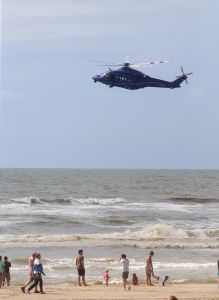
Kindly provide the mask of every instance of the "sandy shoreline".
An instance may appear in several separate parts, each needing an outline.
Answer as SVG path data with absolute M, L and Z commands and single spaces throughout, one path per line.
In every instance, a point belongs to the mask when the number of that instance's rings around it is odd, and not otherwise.
M 78 299 L 91 300 L 98 299 L 102 300 L 137 299 L 135 300 L 152 299 L 156 300 L 167 299 L 170 295 L 174 295 L 180 299 L 219 300 L 219 289 L 217 283 L 214 284 L 171 284 L 164 287 L 158 286 L 149 287 L 145 285 L 135 286 L 131 286 L 131 291 L 124 291 L 121 285 L 118 286 L 114 285 L 108 287 L 100 286 L 77 287 L 70 284 L 46 285 L 44 289 L 46 293 L 45 295 L 30 293 L 32 294 L 23 294 L 18 286 L 13 286 L 9 288 L 5 287 L 0 290 L 0 299 L 15 299 L 19 300 L 24 299 L 33 300 L 31 299 L 60 300 L 74 300 Z

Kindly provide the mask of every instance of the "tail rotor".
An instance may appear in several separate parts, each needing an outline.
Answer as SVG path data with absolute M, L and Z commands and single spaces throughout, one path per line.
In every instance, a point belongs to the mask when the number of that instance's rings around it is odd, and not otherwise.
M 185 74 L 183 69 L 181 65 L 181 69 L 182 75 L 180 76 L 176 76 L 176 78 L 183 78 L 186 82 L 187 85 L 188 83 L 187 79 L 188 77 L 188 76 L 193 74 L 193 72 L 186 73 Z

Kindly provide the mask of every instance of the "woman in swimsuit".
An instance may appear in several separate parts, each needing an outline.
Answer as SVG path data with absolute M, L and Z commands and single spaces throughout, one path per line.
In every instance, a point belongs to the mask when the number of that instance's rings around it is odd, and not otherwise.
M 152 258 L 154 254 L 154 252 L 155 251 L 151 250 L 148 257 L 146 259 L 146 268 L 145 266 L 146 274 L 146 281 L 147 285 L 152 286 L 151 278 L 153 274 L 153 267 Z

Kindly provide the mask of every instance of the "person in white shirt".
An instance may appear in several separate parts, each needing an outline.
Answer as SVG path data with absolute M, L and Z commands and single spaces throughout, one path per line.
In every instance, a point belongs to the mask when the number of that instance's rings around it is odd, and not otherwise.
M 125 254 L 121 254 L 120 261 L 122 264 L 123 270 L 122 268 L 122 273 L 123 285 L 125 291 L 126 289 L 126 287 L 128 283 L 129 267 L 129 260 L 127 259 Z M 130 291 L 130 286 L 128 288 Z

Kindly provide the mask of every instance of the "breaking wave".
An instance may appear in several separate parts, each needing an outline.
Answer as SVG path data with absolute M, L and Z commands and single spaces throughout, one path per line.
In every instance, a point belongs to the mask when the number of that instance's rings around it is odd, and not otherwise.
M 126 200 L 120 197 L 114 198 L 83 198 L 79 199 L 71 197 L 63 197 L 52 199 L 45 199 L 37 197 L 29 196 L 31 197 L 27 197 L 17 198 L 11 199 L 12 202 L 24 204 L 52 204 L 50 205 L 56 204 L 65 205 L 72 204 L 76 204 L 80 203 L 80 205 L 105 205 L 105 206 L 109 205 L 113 205 L 126 202 Z
M 126 200 L 122 198 L 118 197 L 119 198 L 105 198 L 101 199 L 95 198 L 77 199 L 73 199 L 73 202 L 78 202 L 82 204 L 91 205 L 113 205 L 126 202 Z
M 43 203 L 43 202 L 40 198 L 36 197 L 23 197 L 21 198 L 17 198 L 11 199 L 12 201 L 13 202 L 25 204 L 36 204 Z
M 49 235 L 39 234 L 9 235 L 0 235 L 0 243 L 10 244 L 19 243 L 48 243 L 52 244 L 67 243 L 73 243 L 76 241 L 90 241 L 99 244 L 103 244 L 108 241 L 112 244 L 118 242 L 138 247 L 152 247 L 157 248 L 161 247 L 168 248 L 219 248 L 219 230 L 215 229 L 209 230 L 185 229 L 163 224 L 157 224 L 138 231 L 133 231 L 127 230 L 126 232 L 122 232 L 86 234 L 59 234 L 61 235 L 53 234 Z

